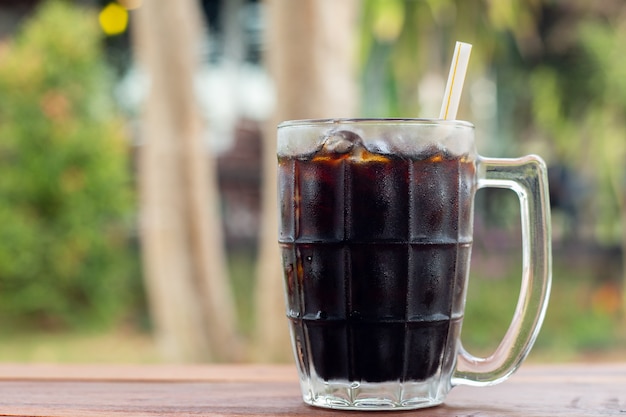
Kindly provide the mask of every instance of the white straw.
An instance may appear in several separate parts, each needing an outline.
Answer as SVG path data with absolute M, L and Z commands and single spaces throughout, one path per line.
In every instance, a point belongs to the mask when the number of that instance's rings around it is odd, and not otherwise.
M 472 46 L 471 44 L 460 42 L 456 42 L 454 54 L 452 61 L 445 91 L 444 99 L 442 104 L 440 116 L 441 119 L 454 120 L 456 117 L 460 101 L 461 94 L 471 52 Z

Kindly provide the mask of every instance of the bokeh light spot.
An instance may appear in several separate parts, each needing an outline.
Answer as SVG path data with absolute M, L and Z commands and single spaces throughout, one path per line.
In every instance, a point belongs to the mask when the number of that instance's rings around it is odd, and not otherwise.
M 109 36 L 121 34 L 127 29 L 128 23 L 128 10 L 116 2 L 112 2 L 104 7 L 99 14 L 99 22 L 101 27 L 105 34 L 109 35 Z

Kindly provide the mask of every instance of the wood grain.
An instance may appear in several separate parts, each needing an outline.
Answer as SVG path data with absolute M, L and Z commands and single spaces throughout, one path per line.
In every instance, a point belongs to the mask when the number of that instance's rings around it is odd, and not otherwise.
M 302 404 L 295 371 L 292 366 L 249 365 L 147 365 L 120 366 L 74 365 L 30 365 L 0 364 L 0 416 L 65 416 L 157 416 L 333 416 L 346 415 L 345 412 L 314 408 Z M 401 416 L 406 414 L 432 416 L 626 416 L 626 363 L 607 364 L 545 365 L 526 365 L 506 383 L 487 388 L 455 387 L 444 405 L 417 412 L 389 412 L 365 413 L 351 412 L 351 416 Z

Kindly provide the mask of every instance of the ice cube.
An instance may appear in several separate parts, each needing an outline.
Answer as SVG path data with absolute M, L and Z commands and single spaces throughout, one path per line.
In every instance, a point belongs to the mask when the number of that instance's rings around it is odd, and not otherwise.
M 388 142 L 383 139 L 374 139 L 369 141 L 366 146 L 368 150 L 373 153 L 380 154 L 391 154 L 392 150 Z
M 323 147 L 327 153 L 344 154 L 351 152 L 355 145 L 359 146 L 363 146 L 362 138 L 355 133 L 347 130 L 340 131 L 333 131 L 325 138 Z

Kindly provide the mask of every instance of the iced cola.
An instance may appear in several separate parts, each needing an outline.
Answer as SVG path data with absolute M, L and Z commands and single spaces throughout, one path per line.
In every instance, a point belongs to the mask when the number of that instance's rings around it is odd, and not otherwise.
M 329 381 L 383 382 L 388 381 L 425 381 L 441 372 L 448 374 L 453 366 L 463 312 L 464 289 L 472 244 L 472 201 L 475 190 L 475 162 L 473 157 L 435 146 L 404 153 L 373 142 L 366 144 L 357 132 L 330 129 L 314 152 L 279 156 L 279 189 L 281 209 L 279 241 L 281 247 L 287 300 L 287 314 L 290 324 L 296 356 L 301 372 Z

